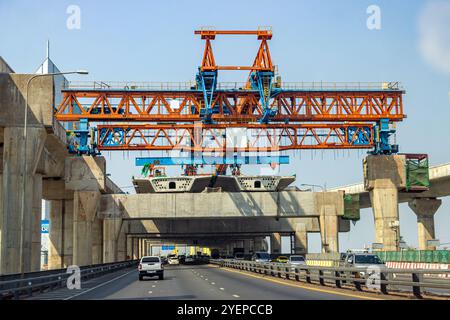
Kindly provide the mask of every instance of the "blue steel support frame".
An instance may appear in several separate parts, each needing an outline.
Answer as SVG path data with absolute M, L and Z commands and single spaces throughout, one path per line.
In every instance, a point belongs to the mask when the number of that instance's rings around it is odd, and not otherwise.
M 289 156 L 242 156 L 236 155 L 232 157 L 214 157 L 210 156 L 194 157 L 137 157 L 135 160 L 135 166 L 142 166 L 150 164 L 165 166 L 174 165 L 215 165 L 224 164 L 231 165 L 254 164 L 260 165 L 261 164 L 269 164 L 273 163 L 280 164 L 289 164 Z
M 201 71 L 199 67 L 199 71 L 196 78 L 197 87 L 201 89 L 203 93 L 204 97 L 205 105 L 205 110 L 203 116 L 203 122 L 209 124 L 213 123 L 212 118 L 212 104 L 214 92 L 216 90 L 217 82 L 217 70 L 213 71 Z

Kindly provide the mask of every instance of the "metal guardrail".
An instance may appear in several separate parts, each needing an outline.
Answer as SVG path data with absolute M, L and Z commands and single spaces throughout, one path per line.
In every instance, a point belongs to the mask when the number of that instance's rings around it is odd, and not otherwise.
M 61 288 L 65 286 L 68 278 L 73 274 L 71 273 L 67 273 L 67 269 L 61 269 L 37 272 L 25 273 L 23 278 L 21 274 L 13 274 L 0 276 L 0 300 L 9 299 L 19 299 L 26 296 L 30 297 L 35 293 L 41 293 L 47 290 L 51 290 Z M 94 265 L 84 266 L 80 267 L 80 273 L 81 280 L 85 280 L 97 277 L 109 273 L 130 267 L 137 264 L 139 260 L 126 261 Z
M 196 89 L 196 81 L 178 82 L 137 82 L 133 81 L 127 82 L 97 81 L 81 82 L 73 81 L 65 84 L 63 89 L 74 90 L 139 90 L 162 91 L 183 91 Z M 399 82 L 326 82 L 319 81 L 315 82 L 278 82 L 273 85 L 279 87 L 285 90 L 304 90 L 319 91 L 328 90 L 332 91 L 343 90 L 367 90 L 382 91 L 401 90 L 402 88 Z M 249 90 L 245 82 L 219 82 L 217 85 L 217 90 Z
M 323 267 L 303 265 L 293 265 L 282 263 L 269 263 L 222 259 L 215 260 L 211 259 L 209 263 L 225 267 L 233 268 L 286 279 L 306 282 L 310 284 L 317 283 L 322 286 L 329 285 L 333 285 L 338 288 L 353 288 L 359 291 L 364 291 L 363 288 L 370 292 L 366 284 L 369 275 L 367 270 L 359 268 L 337 267 Z M 387 294 L 390 292 L 399 291 L 398 287 L 407 287 L 412 288 L 412 292 L 416 298 L 422 298 L 423 288 L 447 289 L 450 294 L 450 282 L 443 279 L 434 278 L 431 276 L 443 275 L 450 276 L 450 270 L 408 269 L 389 269 L 385 267 L 382 268 L 376 283 L 377 291 L 383 294 Z

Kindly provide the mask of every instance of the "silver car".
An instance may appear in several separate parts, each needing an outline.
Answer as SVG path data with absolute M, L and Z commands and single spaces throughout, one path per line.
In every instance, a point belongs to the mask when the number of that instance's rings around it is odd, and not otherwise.
M 298 265 L 306 265 L 306 261 L 304 257 L 300 255 L 291 255 L 289 258 L 288 262 L 289 264 L 297 266 Z

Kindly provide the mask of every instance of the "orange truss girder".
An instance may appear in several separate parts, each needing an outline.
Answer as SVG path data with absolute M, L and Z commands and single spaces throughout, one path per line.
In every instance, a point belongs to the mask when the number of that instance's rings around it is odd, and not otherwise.
M 158 122 L 190 122 L 201 121 L 200 110 L 205 107 L 202 93 L 198 91 L 120 91 L 94 90 L 79 91 L 69 90 L 63 92 L 63 99 L 55 113 L 56 119 L 60 121 L 77 121 L 81 119 L 88 119 L 92 121 L 135 121 Z M 384 118 L 394 121 L 401 121 L 406 117 L 403 112 L 403 91 L 384 91 L 283 91 L 269 100 L 270 107 L 277 110 L 276 114 L 271 120 L 275 122 L 280 121 L 377 121 Z M 236 90 L 216 92 L 213 97 L 212 108 L 217 112 L 212 115 L 213 120 L 219 122 L 255 122 L 261 117 L 263 112 L 258 93 L 254 91 Z M 172 105 L 173 100 L 178 102 Z
M 216 124 L 212 125 L 192 124 L 134 124 L 98 125 L 99 132 L 97 146 L 99 150 L 163 150 L 167 151 L 176 150 L 186 152 L 272 152 L 299 149 L 352 149 L 373 148 L 374 125 L 360 124 L 272 124 L 264 125 L 255 123 L 243 126 L 239 124 Z M 228 136 L 226 128 L 241 128 L 239 140 L 239 145 L 229 145 L 233 138 Z M 361 134 L 367 141 L 364 145 L 358 144 L 358 138 Z M 114 137 L 113 143 L 107 143 L 107 137 Z M 236 134 L 239 130 L 231 133 Z

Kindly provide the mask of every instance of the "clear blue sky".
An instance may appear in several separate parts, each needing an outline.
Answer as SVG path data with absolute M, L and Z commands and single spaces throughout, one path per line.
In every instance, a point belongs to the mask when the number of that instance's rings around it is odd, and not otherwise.
M 69 79 L 77 80 L 193 81 L 203 50 L 202 41 L 192 32 L 200 26 L 214 26 L 219 29 L 252 29 L 261 25 L 273 26 L 274 36 L 270 43 L 272 56 L 284 81 L 401 81 L 406 89 L 405 111 L 409 117 L 398 127 L 397 141 L 402 152 L 428 153 L 432 164 L 449 162 L 450 110 L 450 62 L 450 27 L 450 1 L 373 0 L 269 1 L 135 1 L 46 1 L 0 0 L 0 53 L 17 73 L 33 72 L 45 57 L 45 40 L 51 40 L 51 58 L 61 70 L 85 68 L 91 72 L 88 77 Z M 362 181 L 362 152 L 314 152 L 292 152 L 292 165 L 282 168 L 281 174 L 297 174 L 297 184 L 304 183 L 326 184 L 330 187 Z M 252 59 L 258 44 L 252 39 L 218 39 L 215 44 L 216 60 L 223 64 L 248 64 Z M 370 210 L 363 210 L 361 219 L 350 233 L 340 235 L 341 249 L 360 247 L 374 241 L 373 218 Z M 135 154 L 115 153 L 109 159 L 108 170 L 120 186 L 129 186 L 131 176 L 140 172 L 133 164 Z M 416 215 L 405 205 L 400 205 L 401 233 L 409 244 L 417 245 Z M 450 201 L 446 199 L 436 215 L 437 236 L 443 242 L 450 242 Z M 370 30 L 366 27 L 367 7 L 373 3 L 381 8 L 381 30 Z M 78 5 L 81 10 L 81 30 L 69 30 L 66 26 L 67 15 L 66 10 L 69 5 Z M 246 75 L 221 74 L 221 80 L 242 81 Z M 319 249 L 319 236 L 314 234 L 309 240 L 314 252 Z M 255 168 L 248 168 L 247 173 L 257 172 Z M 425 26 L 420 29 L 422 19 Z

